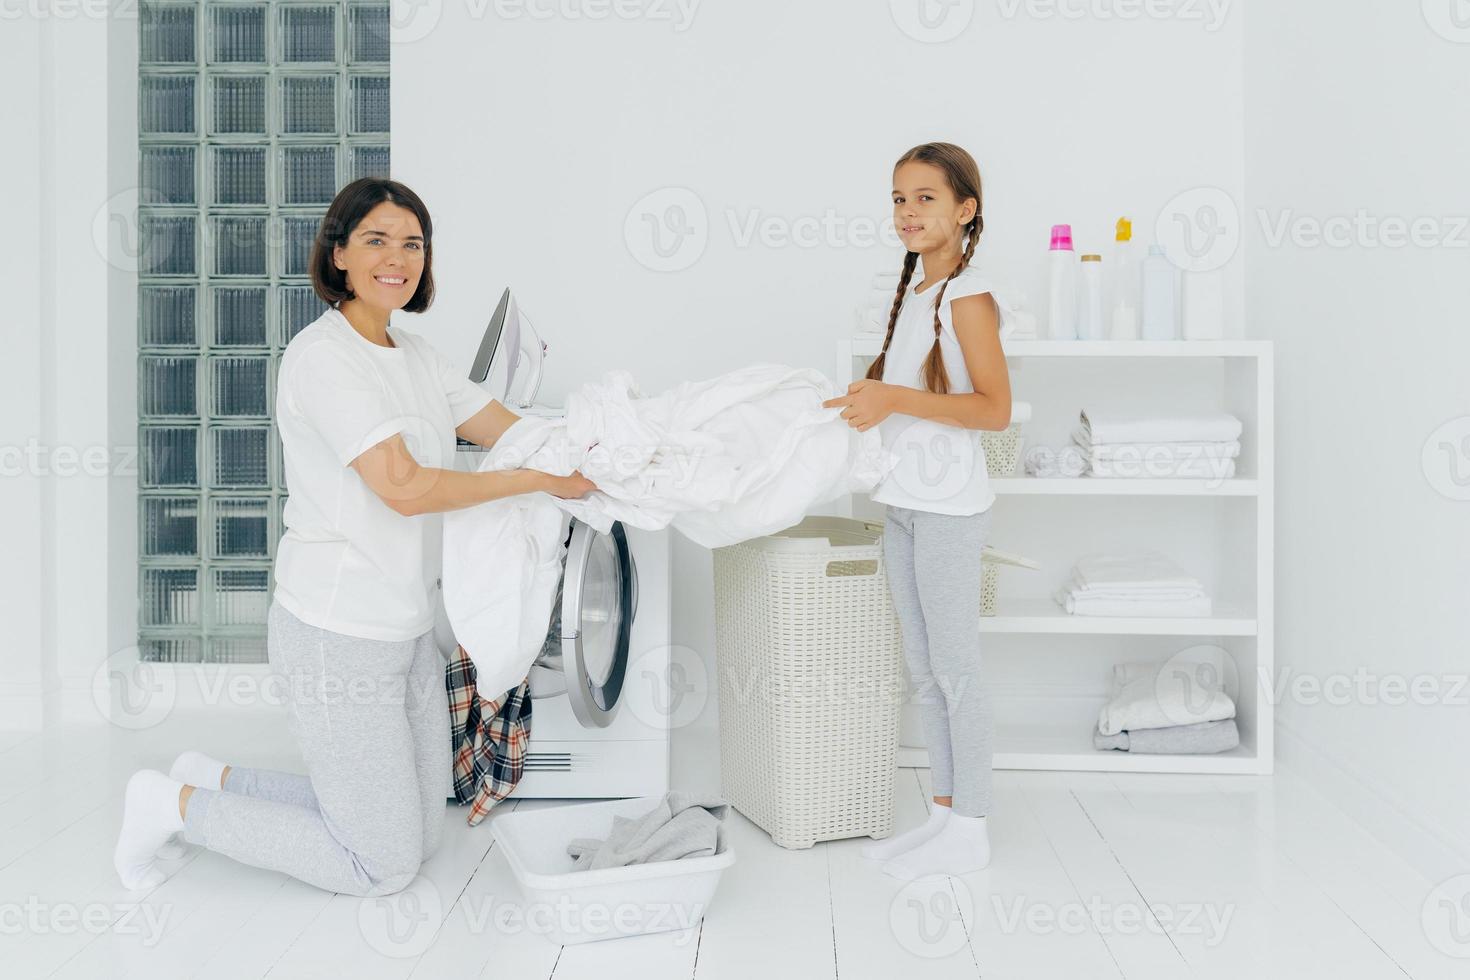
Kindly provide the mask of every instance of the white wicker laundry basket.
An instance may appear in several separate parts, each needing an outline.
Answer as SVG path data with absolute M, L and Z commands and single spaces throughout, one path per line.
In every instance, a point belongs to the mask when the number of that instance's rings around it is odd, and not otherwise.
M 714 550 L 722 795 L 784 848 L 807 848 L 819 841 L 867 835 L 882 838 L 893 831 L 893 782 L 903 678 L 900 633 L 888 591 L 882 559 L 882 524 L 831 517 L 810 517 L 781 533 Z

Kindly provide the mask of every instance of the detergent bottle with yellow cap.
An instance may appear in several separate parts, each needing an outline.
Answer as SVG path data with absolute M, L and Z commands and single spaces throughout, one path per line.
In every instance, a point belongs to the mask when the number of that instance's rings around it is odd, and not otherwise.
M 1122 217 L 1117 221 L 1112 267 L 1112 300 L 1110 306 L 1111 340 L 1138 340 L 1140 335 L 1140 267 L 1132 241 L 1132 225 L 1129 217 Z

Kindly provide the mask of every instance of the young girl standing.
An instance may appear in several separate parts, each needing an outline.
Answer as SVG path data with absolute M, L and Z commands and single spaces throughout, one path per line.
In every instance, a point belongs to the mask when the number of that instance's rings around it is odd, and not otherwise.
M 981 180 L 976 162 L 961 146 L 930 142 L 909 150 L 894 165 L 894 222 L 907 251 L 882 350 L 865 377 L 825 406 L 845 406 L 841 416 L 861 431 L 879 424 L 884 446 L 900 457 L 894 469 L 874 491 L 871 499 L 887 505 L 884 542 L 887 576 L 928 747 L 934 804 L 927 822 L 898 836 L 866 846 L 863 855 L 883 861 L 884 872 L 905 880 L 936 873 L 963 874 L 986 867 L 990 856 L 986 817 L 990 810 L 993 720 L 980 654 L 981 551 L 987 539 L 994 494 L 988 482 L 980 431 L 1005 429 L 1012 413 L 1009 379 L 999 337 L 1007 311 L 993 299 L 991 286 L 970 263 L 983 228 Z

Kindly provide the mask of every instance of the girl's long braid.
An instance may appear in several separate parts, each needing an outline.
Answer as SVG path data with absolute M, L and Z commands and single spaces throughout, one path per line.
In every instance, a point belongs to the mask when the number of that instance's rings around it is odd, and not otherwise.
M 892 338 L 899 313 L 917 262 L 918 253 L 910 251 L 906 253 L 902 272 L 892 307 L 885 337 L 880 353 L 867 371 L 865 378 L 881 381 L 887 352 Z
M 923 369 L 923 379 L 927 390 L 946 395 L 949 391 L 949 380 L 943 363 L 940 339 L 942 326 L 939 312 L 947 285 L 967 267 L 974 253 L 983 224 L 983 219 L 978 211 L 968 227 L 968 238 L 964 253 L 952 272 L 940 284 L 934 301 L 934 340 Z

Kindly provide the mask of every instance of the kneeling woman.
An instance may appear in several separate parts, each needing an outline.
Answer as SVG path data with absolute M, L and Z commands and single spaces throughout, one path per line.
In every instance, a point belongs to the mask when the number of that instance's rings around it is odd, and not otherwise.
M 444 666 L 433 632 L 440 573 L 440 513 L 511 495 L 541 491 L 573 499 L 595 488 L 578 472 L 564 478 L 529 469 L 469 474 L 452 470 L 456 435 L 489 448 L 518 417 L 473 384 L 423 339 L 389 322 L 394 311 L 421 312 L 433 301 L 431 218 L 418 195 L 394 180 L 363 179 L 344 187 L 330 206 L 311 252 L 312 285 L 329 308 L 289 343 L 280 365 L 275 409 L 290 492 L 275 570 L 276 586 L 268 618 L 268 655 L 273 671 L 285 680 L 290 726 L 305 760 L 307 775 L 229 766 L 193 751 L 180 754 L 169 774 L 143 769 L 130 778 L 114 864 L 125 886 L 148 889 L 165 879 L 153 859 L 172 834 L 250 865 L 277 870 L 332 891 L 357 895 L 388 894 L 406 886 L 439 842 L 450 787 L 451 746 Z

